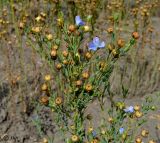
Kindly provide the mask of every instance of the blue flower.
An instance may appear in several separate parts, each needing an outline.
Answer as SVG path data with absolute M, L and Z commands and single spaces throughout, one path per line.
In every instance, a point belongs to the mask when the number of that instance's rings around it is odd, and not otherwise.
M 82 26 L 86 23 L 83 21 L 82 20 L 80 17 L 81 16 L 76 16 L 75 19 L 76 25 L 78 26 Z
M 133 113 L 134 111 L 134 107 L 132 106 L 130 106 L 125 109 L 123 110 L 127 113 Z
M 105 46 L 105 42 L 103 41 L 99 41 L 101 40 L 97 37 L 95 37 L 94 36 L 93 41 L 92 40 L 89 44 L 89 50 L 91 50 L 96 51 L 98 47 L 99 48 L 104 48 Z
M 119 133 L 122 134 L 123 134 L 124 130 L 124 128 L 122 126 L 119 130 Z
M 94 137 L 98 136 L 97 135 L 96 131 L 92 131 L 93 138 Z

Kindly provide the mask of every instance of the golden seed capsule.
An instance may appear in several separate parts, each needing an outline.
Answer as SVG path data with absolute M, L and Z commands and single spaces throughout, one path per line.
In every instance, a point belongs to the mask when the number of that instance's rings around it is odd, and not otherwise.
M 62 97 L 61 96 L 57 96 L 59 97 L 56 97 L 55 101 L 56 105 L 61 105 L 63 101 Z
M 98 139 L 94 139 L 90 142 L 93 143 L 99 143 Z
M 67 60 L 63 60 L 63 64 L 66 65 L 68 65 L 68 61 Z
M 136 138 L 136 143 L 142 143 L 142 139 L 139 137 Z
M 89 72 L 84 72 L 83 74 L 82 72 L 82 76 L 84 79 L 88 79 L 89 77 Z
M 155 143 L 157 142 L 153 140 L 149 140 L 149 142 L 147 143 Z
M 38 16 L 34 19 L 38 22 L 40 22 L 42 18 L 41 16 Z
M 46 37 L 49 41 L 53 39 L 53 35 L 52 34 L 48 34 L 47 36 L 46 34 Z
M 68 55 L 68 51 L 64 50 L 62 53 L 64 57 L 67 57 Z
M 34 33 L 38 33 L 42 31 L 40 30 L 43 28 L 39 27 L 32 27 L 31 31 Z
M 48 143 L 48 140 L 45 138 L 43 138 L 43 143 Z
M 53 45 L 52 48 L 52 50 L 57 50 L 58 49 L 58 45 Z
M 93 91 L 92 90 L 93 88 L 91 84 L 87 83 L 89 84 L 86 84 L 85 88 L 87 92 Z
M 113 118 L 111 117 L 109 117 L 108 120 L 109 123 L 113 123 Z
M 85 25 L 84 28 L 84 32 L 89 32 L 91 30 L 89 26 L 87 25 Z
M 138 32 L 134 32 L 133 31 L 132 36 L 134 39 L 139 39 L 139 35 Z
M 107 47 L 109 51 L 112 51 L 113 49 L 113 47 L 109 44 Z
M 76 28 L 75 25 L 69 25 L 68 31 L 69 30 L 71 32 L 75 32 Z
M 40 99 L 40 103 L 44 105 L 48 105 L 49 101 L 49 97 L 45 95 L 46 96 L 42 96 Z
M 47 91 L 48 89 L 48 88 L 47 84 L 44 83 L 41 87 L 42 92 L 43 91 Z
M 82 85 L 82 81 L 81 80 L 77 80 L 76 82 L 76 86 L 81 86 Z
M 19 24 L 19 28 L 23 29 L 25 25 L 23 22 L 20 22 Z
M 144 137 L 147 137 L 149 133 L 150 132 L 144 129 L 141 131 L 141 135 Z
M 55 60 L 56 60 L 57 56 L 57 51 L 55 50 L 51 50 L 51 53 L 50 54 L 52 59 Z
M 72 135 L 71 140 L 74 142 L 78 142 L 79 141 L 79 137 L 76 135 Z
M 59 27 L 63 27 L 64 23 L 63 19 L 62 18 L 58 18 L 57 21 L 57 23 Z
M 45 79 L 46 81 L 50 81 L 51 80 L 51 76 L 48 74 L 49 75 L 45 75 Z
M 85 56 L 87 60 L 91 59 L 92 55 L 90 52 L 87 52 L 85 55 Z
M 135 115 L 137 118 L 143 117 L 141 116 L 143 115 L 142 112 L 138 111 L 137 111 L 136 110 Z
M 89 127 L 88 130 L 89 134 L 90 133 L 93 131 L 93 127 Z
M 135 111 L 139 111 L 140 110 L 140 106 L 139 105 L 135 105 L 134 108 Z
M 115 48 L 114 50 L 113 48 L 112 53 L 114 57 L 118 57 L 118 54 Z
M 56 66 L 56 67 L 59 71 L 62 67 L 62 66 L 59 62 Z

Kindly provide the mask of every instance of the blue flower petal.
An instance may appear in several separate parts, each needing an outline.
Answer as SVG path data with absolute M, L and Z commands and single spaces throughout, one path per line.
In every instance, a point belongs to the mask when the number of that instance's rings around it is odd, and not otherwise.
M 125 109 L 123 110 L 127 113 L 133 113 L 134 111 L 134 107 L 132 106 L 130 106 Z
M 81 26 L 85 25 L 85 22 L 81 21 L 79 24 L 79 26 Z
M 97 46 L 93 43 L 93 41 L 89 43 L 89 50 L 97 51 L 95 50 L 97 50 Z
M 101 42 L 100 43 L 98 47 L 100 48 L 104 48 L 105 46 L 105 42 L 103 41 Z
M 97 48 L 99 46 L 100 42 L 100 41 L 99 37 L 95 37 L 93 38 L 93 42 L 96 46 L 97 44 Z
M 76 16 L 75 19 L 76 25 L 79 26 L 83 26 L 85 24 L 80 17 L 81 16 Z
M 96 131 L 92 131 L 93 138 L 94 137 L 98 136 L 97 135 Z
M 121 135 L 124 131 L 124 128 L 122 126 L 119 130 L 119 132 Z

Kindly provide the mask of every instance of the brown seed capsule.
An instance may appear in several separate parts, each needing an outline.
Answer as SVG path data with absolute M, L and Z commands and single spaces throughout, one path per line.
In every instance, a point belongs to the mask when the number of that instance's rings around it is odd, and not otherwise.
M 87 85 L 86 83 L 85 90 L 88 92 L 92 91 L 93 88 L 91 84 L 88 83 Z
M 52 59 L 55 60 L 57 59 L 57 51 L 55 50 L 51 50 L 51 53 L 50 54 Z
M 62 66 L 59 62 L 56 66 L 56 67 L 59 71 L 62 67 Z
M 64 50 L 62 53 L 64 57 L 67 57 L 68 55 L 68 51 Z
M 46 96 L 42 96 L 40 99 L 40 103 L 42 103 L 44 105 L 48 105 L 49 101 L 49 97 L 45 95 Z
M 76 28 L 75 25 L 69 25 L 68 31 L 69 30 L 71 32 L 75 32 Z
M 89 72 L 84 72 L 83 74 L 82 72 L 82 76 L 84 79 L 88 79 L 89 75 Z
M 57 96 L 59 97 L 56 97 L 55 101 L 56 105 L 61 105 L 63 101 L 62 97 L 61 96 Z
M 76 86 L 81 86 L 82 85 L 82 81 L 81 80 L 77 80 L 76 82 Z
M 109 33 L 113 33 L 113 28 L 111 27 L 107 29 L 108 34 Z
M 48 89 L 48 88 L 47 84 L 44 83 L 41 87 L 42 92 L 43 91 L 47 91 Z
M 85 55 L 85 56 L 87 60 L 91 59 L 92 55 L 90 52 L 87 52 Z
M 120 48 L 124 46 L 125 43 L 123 39 L 119 39 L 117 42 L 117 43 Z
M 139 39 L 139 35 L 138 32 L 134 32 L 133 31 L 132 36 L 134 39 Z

